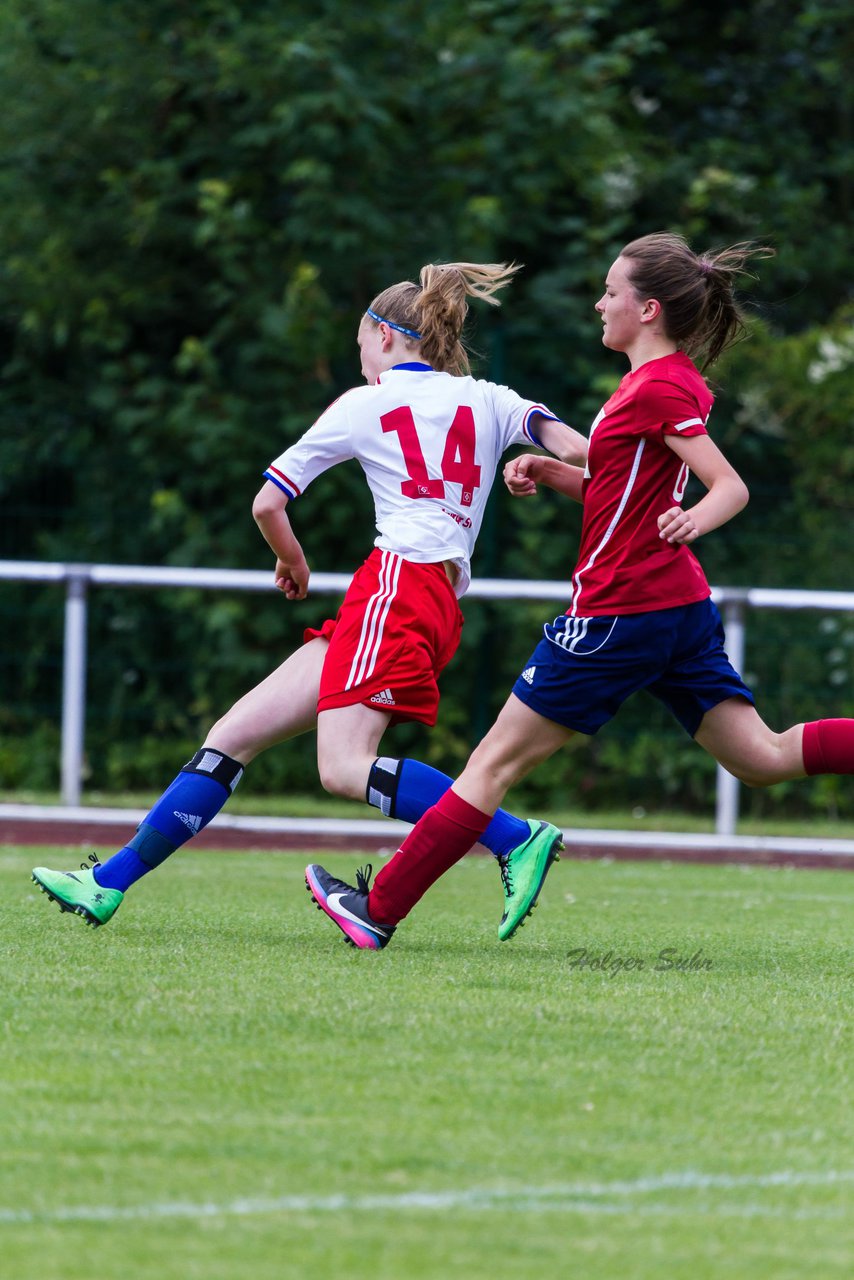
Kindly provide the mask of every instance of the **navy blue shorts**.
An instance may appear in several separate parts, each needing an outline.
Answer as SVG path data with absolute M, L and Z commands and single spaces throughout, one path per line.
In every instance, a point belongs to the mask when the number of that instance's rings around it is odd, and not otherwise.
M 753 705 L 754 697 L 730 662 L 724 649 L 724 631 L 718 610 L 709 598 L 689 605 L 638 614 L 581 618 L 563 615 L 544 627 L 544 635 L 513 687 L 514 695 L 539 715 L 581 733 L 592 735 L 612 718 L 628 695 L 645 688 L 668 707 L 692 738 L 707 711 L 730 697 L 742 697 Z

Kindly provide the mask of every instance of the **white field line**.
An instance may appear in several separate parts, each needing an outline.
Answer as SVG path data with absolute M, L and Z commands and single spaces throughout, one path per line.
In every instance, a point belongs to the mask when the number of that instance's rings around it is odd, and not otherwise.
M 514 1212 L 553 1212 L 627 1214 L 687 1214 L 800 1218 L 832 1218 L 846 1216 L 843 1211 L 825 1208 L 805 1209 L 746 1201 L 739 1195 L 737 1202 L 721 1204 L 704 1200 L 682 1205 L 673 1202 L 673 1192 L 735 1192 L 841 1186 L 854 1183 L 854 1170 L 830 1171 L 812 1173 L 787 1170 L 763 1175 L 736 1176 L 688 1171 L 626 1181 L 580 1183 L 510 1189 L 475 1188 L 466 1190 L 363 1195 L 286 1195 L 279 1197 L 241 1198 L 223 1202 L 168 1201 L 128 1206 L 97 1204 L 40 1209 L 0 1209 L 0 1226 L 42 1223 L 115 1222 L 311 1213 L 335 1213 L 385 1211 L 504 1211 L 510 1206 Z M 665 1197 L 649 1204 L 638 1197 Z

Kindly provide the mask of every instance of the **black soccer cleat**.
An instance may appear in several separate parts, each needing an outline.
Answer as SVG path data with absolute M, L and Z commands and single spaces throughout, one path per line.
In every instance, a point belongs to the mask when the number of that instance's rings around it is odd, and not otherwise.
M 305 876 L 306 886 L 318 908 L 327 914 L 343 932 L 350 943 L 360 949 L 382 949 L 387 945 L 395 931 L 395 926 L 379 924 L 372 919 L 368 911 L 369 882 L 372 870 L 370 865 L 357 872 L 357 888 L 333 877 L 319 864 L 310 864 L 306 869 Z

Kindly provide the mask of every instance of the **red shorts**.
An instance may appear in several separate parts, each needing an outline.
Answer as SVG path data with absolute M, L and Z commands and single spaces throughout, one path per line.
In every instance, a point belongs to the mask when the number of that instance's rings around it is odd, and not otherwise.
M 436 720 L 439 700 L 437 678 L 458 648 L 463 620 L 457 599 L 442 564 L 417 564 L 394 553 L 376 548 L 354 576 L 335 619 L 329 619 L 320 629 L 307 629 L 303 635 L 306 642 L 319 636 L 330 641 L 320 680 L 318 711 L 361 703 L 391 713 L 392 723 L 412 719 L 433 726 Z

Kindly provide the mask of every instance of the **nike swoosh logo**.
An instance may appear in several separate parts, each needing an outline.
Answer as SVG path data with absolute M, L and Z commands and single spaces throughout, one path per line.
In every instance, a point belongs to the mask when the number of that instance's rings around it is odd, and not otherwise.
M 371 922 L 369 926 L 364 919 L 356 915 L 343 905 L 341 901 L 343 895 L 339 893 L 333 893 L 328 896 L 327 903 L 335 913 L 363 927 L 368 927 L 383 936 L 389 936 L 389 928 Z

